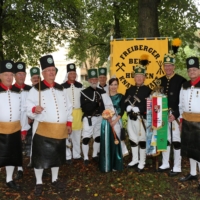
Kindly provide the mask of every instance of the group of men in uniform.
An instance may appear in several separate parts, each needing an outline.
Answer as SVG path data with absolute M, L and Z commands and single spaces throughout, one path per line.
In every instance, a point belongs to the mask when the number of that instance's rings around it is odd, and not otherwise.
M 34 168 L 36 180 L 35 195 L 38 196 L 42 194 L 43 188 L 43 184 L 42 177 L 44 169 L 51 168 L 52 176 L 52 182 L 51 186 L 57 190 L 63 191 L 66 185 L 58 179 L 59 166 L 65 163 L 71 164 L 72 159 L 81 159 L 81 131 L 87 129 L 85 123 L 82 124 L 83 107 L 85 108 L 87 103 L 80 102 L 82 92 L 84 95 L 83 85 L 76 81 L 76 66 L 73 64 L 67 64 L 67 80 L 61 85 L 54 82 L 57 71 L 52 55 L 48 55 L 40 58 L 40 63 L 42 70 L 43 81 L 40 80 L 40 70 L 36 67 L 31 68 L 30 73 L 31 75 L 32 87 L 25 84 L 26 72 L 26 68 L 25 63 L 21 62 L 14 63 L 10 60 L 1 61 L 0 66 L 1 74 L 0 95 L 2 103 L 1 111 L 6 114 L 1 116 L 0 123 L 0 167 L 5 167 L 6 171 L 6 185 L 15 190 L 21 190 L 20 186 L 16 184 L 13 178 L 14 166 L 18 167 L 17 173 L 15 180 L 23 178 L 22 155 L 22 145 L 26 138 L 25 152 L 30 157 L 30 163 L 27 165 Z M 104 93 L 107 88 L 106 81 L 106 68 L 100 68 L 103 80 L 99 86 L 102 89 L 97 88 L 98 77 L 96 68 L 88 72 L 92 77 L 94 72 L 97 81 L 94 88 L 94 83 L 91 88 L 98 91 Z M 100 129 L 96 128 L 92 134 L 98 135 L 94 139 L 94 159 L 97 159 L 99 150 L 99 143 Z M 96 92 L 95 97 L 92 101 L 95 105 L 92 109 L 99 110 L 92 118 L 96 116 L 101 118 L 101 112 L 104 110 L 97 108 L 101 99 Z M 89 139 L 87 135 L 91 136 L 91 132 L 89 129 L 89 133 L 83 131 L 83 149 L 84 153 L 88 145 L 84 142 Z M 68 146 L 69 143 L 73 143 L 72 152 Z M 90 113 L 84 113 L 88 118 Z M 12 85 L 13 79 L 15 79 L 14 85 Z M 89 77 L 90 82 L 92 82 L 91 77 Z M 89 107 L 92 105 L 89 102 Z M 87 164 L 87 161 L 83 161 Z M 94 125 L 93 127 L 98 127 Z
M 71 164 L 73 159 L 81 159 L 81 146 L 85 165 L 89 164 L 89 143 L 92 136 L 93 138 L 93 146 L 92 159 L 98 162 L 98 154 L 100 150 L 100 133 L 102 117 L 104 106 L 101 95 L 106 92 L 109 93 L 106 76 L 107 72 L 106 68 L 92 69 L 88 69 L 88 81 L 90 85 L 88 88 L 84 89 L 82 84 L 76 81 L 76 66 L 73 64 L 67 64 L 67 70 L 66 81 L 61 85 L 55 82 L 55 77 L 57 72 L 52 55 L 47 55 L 40 58 L 40 62 L 42 70 L 43 80 L 40 80 L 40 70 L 36 67 L 31 68 L 31 75 L 32 87 L 25 84 L 26 72 L 26 68 L 25 63 L 21 62 L 14 63 L 10 60 L 0 61 L 0 68 L 1 77 L 0 90 L 0 111 L 5 114 L 0 116 L 0 167 L 5 166 L 6 172 L 6 185 L 11 189 L 19 190 L 20 186 L 13 181 L 14 166 L 18 166 L 17 180 L 23 177 L 22 158 L 22 141 L 29 136 L 29 149 L 30 161 L 29 165 L 34 168 L 36 180 L 35 195 L 40 196 L 43 191 L 43 184 L 42 177 L 44 169 L 51 168 L 52 176 L 52 188 L 62 192 L 65 188 L 65 184 L 58 179 L 59 166 L 65 163 Z M 166 75 L 160 78 L 162 86 L 165 94 L 168 98 L 168 106 L 170 109 L 168 121 L 168 141 L 167 151 L 162 153 L 162 165 L 158 168 L 158 172 L 163 172 L 170 169 L 169 161 L 170 155 L 170 145 L 173 145 L 174 153 L 174 160 L 173 167 L 169 172 L 169 176 L 174 176 L 181 172 L 181 155 L 190 157 L 190 172 L 187 176 L 180 179 L 182 181 L 197 179 L 196 170 L 196 164 L 200 162 L 198 137 L 200 119 L 199 118 L 198 99 L 200 96 L 199 60 L 195 57 L 191 57 L 187 59 L 188 74 L 191 80 L 186 82 L 186 79 L 179 75 L 174 73 L 175 65 L 175 59 L 173 54 L 166 54 L 164 58 L 164 70 Z M 132 155 L 132 159 L 128 166 L 129 168 L 136 167 L 138 172 L 142 172 L 144 170 L 146 158 L 146 130 L 145 126 L 146 118 L 146 98 L 150 96 L 151 92 L 150 88 L 144 85 L 145 77 L 145 66 L 139 65 L 134 68 L 135 77 L 135 85 L 126 90 L 125 97 L 126 101 L 125 104 L 128 115 L 128 122 L 127 127 Z M 182 143 L 181 141 L 180 132 L 182 126 Z M 15 78 L 15 84 L 12 86 L 13 78 Z
M 165 54 L 163 63 L 164 67 L 165 75 L 160 78 L 160 85 L 163 89 L 164 95 L 166 95 L 168 100 L 169 118 L 168 116 L 167 150 L 162 152 L 162 165 L 156 170 L 159 172 L 169 171 L 169 175 L 170 177 L 178 175 L 181 171 L 181 160 L 182 156 L 188 157 L 190 162 L 190 173 L 184 177 L 180 178 L 180 181 L 197 180 L 197 173 L 196 166 L 200 164 L 200 145 L 199 141 L 200 121 L 199 115 L 200 111 L 199 103 L 200 93 L 200 82 L 199 61 L 197 57 L 191 57 L 187 58 L 186 62 L 188 75 L 191 80 L 188 81 L 184 78 L 174 72 L 175 68 L 175 55 L 170 53 L 169 54 Z M 132 159 L 128 166 L 129 168 L 136 167 L 138 172 L 140 172 L 144 170 L 146 155 L 146 135 L 145 131 L 146 107 L 146 103 L 145 99 L 150 96 L 151 91 L 148 87 L 144 85 L 145 75 L 145 67 L 139 64 L 135 69 L 135 85 L 126 90 L 125 99 L 127 99 L 126 106 L 128 117 L 127 129 L 132 153 Z M 173 166 L 170 171 L 170 149 L 170 145 L 173 145 Z M 133 97 L 137 95 L 137 99 Z M 140 160 L 138 159 L 138 155 L 140 156 Z M 200 190 L 200 182 L 198 188 Z

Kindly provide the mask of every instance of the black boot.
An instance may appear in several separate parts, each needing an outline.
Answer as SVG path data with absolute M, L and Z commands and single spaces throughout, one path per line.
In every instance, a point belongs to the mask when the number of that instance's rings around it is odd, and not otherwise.
M 17 180 L 24 178 L 23 177 L 23 172 L 24 171 L 20 170 L 18 171 L 17 172 L 17 173 L 14 179 Z
M 5 184 L 10 188 L 14 190 L 18 190 L 17 191 L 21 190 L 21 187 L 19 185 L 15 185 L 17 184 L 13 181 L 11 181 Z

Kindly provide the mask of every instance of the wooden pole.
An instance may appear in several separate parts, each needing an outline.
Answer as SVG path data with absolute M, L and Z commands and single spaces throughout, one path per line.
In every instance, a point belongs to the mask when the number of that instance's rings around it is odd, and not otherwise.
M 41 78 L 39 78 L 39 106 L 41 106 Z

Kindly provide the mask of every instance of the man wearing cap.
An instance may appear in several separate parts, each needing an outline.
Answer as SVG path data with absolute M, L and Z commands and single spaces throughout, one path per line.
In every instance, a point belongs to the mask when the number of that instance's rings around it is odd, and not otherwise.
M 30 70 L 30 74 L 31 78 L 32 86 L 37 85 L 35 84 L 39 83 L 40 79 L 40 71 L 39 67 L 32 67 Z M 28 144 L 25 146 L 29 146 L 31 147 L 32 145 L 32 130 L 33 120 L 29 118 L 28 118 L 31 128 L 29 130 L 27 134 L 26 140 L 26 144 Z M 32 152 L 30 147 L 30 154 L 29 152 L 30 157 L 30 161 L 27 166 L 29 168 L 31 168 L 31 158 Z M 45 174 L 45 171 L 44 172 Z
M 47 55 L 40 58 L 40 62 L 42 69 L 42 73 L 44 80 L 35 85 L 29 92 L 27 100 L 27 115 L 32 119 L 34 119 L 33 126 L 33 130 L 32 155 L 31 159 L 35 174 L 36 180 L 35 195 L 38 196 L 42 194 L 43 188 L 42 175 L 44 169 L 51 168 L 52 176 L 52 182 L 51 186 L 58 191 L 63 191 L 65 187 L 63 183 L 58 180 L 58 175 L 59 167 L 65 163 L 66 155 L 66 143 L 65 145 L 66 139 L 71 132 L 72 118 L 71 114 L 72 112 L 72 107 L 71 103 L 62 86 L 54 82 L 56 74 L 55 64 L 52 55 Z
M 27 121 L 28 120 L 24 120 L 26 112 L 25 114 L 23 111 L 22 97 L 20 93 L 22 91 L 17 87 L 12 86 L 13 79 L 14 67 L 15 67 L 13 62 L 9 60 L 5 60 L 0 62 L 1 83 L 0 86 L 0 109 L 2 114 L 0 116 L 0 167 L 5 166 L 6 172 L 6 185 L 10 188 L 16 190 L 20 190 L 20 186 L 15 184 L 12 178 L 15 166 L 22 166 L 22 145 L 21 138 L 24 139 L 24 136 L 29 128 Z
M 142 172 L 144 169 L 146 158 L 146 134 L 145 130 L 146 108 L 146 98 L 150 96 L 151 90 L 150 88 L 144 85 L 145 77 L 145 66 L 139 65 L 137 65 L 134 69 L 134 75 L 135 85 L 127 89 L 125 95 L 125 99 L 130 99 L 125 104 L 128 116 L 127 128 L 132 154 L 132 161 L 128 164 L 128 168 L 132 168 L 137 167 L 137 172 Z M 136 96 L 140 101 L 141 102 L 136 101 L 135 105 L 131 104 L 135 101 L 134 96 Z M 140 155 L 140 162 L 138 159 L 138 152 Z
M 173 54 L 165 54 L 163 64 L 164 62 L 164 70 L 166 75 L 160 78 L 161 83 L 160 86 L 162 86 L 164 90 L 164 94 L 167 96 L 168 100 L 169 117 L 168 118 L 168 134 L 167 151 L 163 151 L 162 154 L 162 165 L 158 168 L 158 172 L 163 172 L 170 169 L 169 161 L 170 155 L 170 145 L 173 145 L 174 160 L 173 167 L 169 173 L 169 176 L 174 176 L 181 172 L 181 158 L 180 153 L 181 143 L 179 125 L 179 106 L 178 108 L 179 100 L 179 95 L 182 84 L 187 80 L 174 72 L 175 66 L 175 55 Z M 171 137 L 172 134 L 172 139 Z
M 197 164 L 200 164 L 200 134 L 199 136 L 200 130 L 200 88 L 199 65 L 199 59 L 196 57 L 190 57 L 186 59 L 187 69 L 188 75 L 190 79 L 190 81 L 185 82 L 182 87 L 180 93 L 180 101 L 179 106 L 181 122 L 180 129 L 181 127 L 181 156 L 184 156 L 189 158 L 190 164 L 190 173 L 186 176 L 181 178 L 180 181 L 195 180 L 197 180 L 197 170 L 196 168 Z M 199 190 L 200 188 L 200 184 L 198 188 Z
M 67 64 L 67 70 L 66 79 L 64 83 L 62 85 L 66 94 L 69 98 L 72 104 L 73 108 L 72 117 L 73 115 L 72 132 L 66 140 L 66 163 L 71 165 L 72 161 L 72 154 L 74 159 L 76 160 L 81 158 L 81 149 L 80 144 L 81 140 L 82 120 L 82 111 L 80 105 L 80 99 L 81 93 L 80 93 L 83 88 L 82 84 L 76 81 L 77 74 L 76 71 L 76 67 L 74 63 Z M 70 149 L 70 148 L 72 148 L 72 153 Z
M 97 87 L 103 90 L 107 93 L 109 94 L 109 88 L 107 83 L 106 85 L 107 77 L 107 68 L 98 68 L 98 75 L 99 75 L 98 79 L 99 81 Z
M 36 85 L 39 81 L 40 79 L 40 71 L 39 67 L 32 67 L 30 70 L 30 74 L 31 78 L 32 86 Z
M 102 117 L 101 115 L 104 109 L 104 107 L 102 99 L 101 94 L 105 93 L 105 91 L 101 89 L 97 88 L 98 78 L 97 69 L 89 69 L 88 72 L 88 80 L 90 84 L 91 85 L 87 88 L 81 91 L 81 107 L 84 114 L 83 115 L 83 121 L 82 142 L 82 150 L 84 157 L 84 164 L 88 166 L 89 160 L 88 156 L 89 148 L 89 141 L 92 136 L 94 140 L 93 145 L 93 151 L 92 156 L 93 160 L 98 161 L 98 154 L 97 156 L 100 146 L 100 133 Z
M 26 113 L 25 104 L 28 93 L 31 88 L 31 86 L 25 84 L 26 74 L 26 66 L 24 62 L 16 62 L 14 65 L 14 71 L 15 85 L 14 83 L 13 88 L 17 88 L 21 91 L 22 101 L 22 110 L 25 114 L 24 113 L 25 118 L 23 120 L 27 122 L 28 125 L 28 116 L 27 118 Z M 16 173 L 15 179 L 18 180 L 23 178 L 23 170 L 22 166 L 18 166 L 17 175 Z M 23 152 L 24 153 L 30 154 L 30 144 L 28 149 L 24 147 Z M 23 143 L 25 140 L 27 132 L 21 132 L 22 136 Z M 30 130 L 30 126 L 26 128 Z M 28 152 L 25 151 L 28 150 Z M 29 130 L 28 132 L 30 133 Z

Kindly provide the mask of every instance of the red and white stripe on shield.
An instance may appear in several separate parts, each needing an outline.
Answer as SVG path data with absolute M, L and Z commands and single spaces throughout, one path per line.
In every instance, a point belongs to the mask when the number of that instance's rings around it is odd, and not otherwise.
M 162 127 L 162 97 L 152 97 L 152 125 L 153 129 L 157 129 L 156 130 Z

